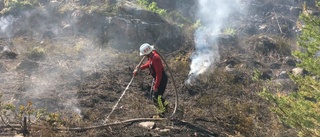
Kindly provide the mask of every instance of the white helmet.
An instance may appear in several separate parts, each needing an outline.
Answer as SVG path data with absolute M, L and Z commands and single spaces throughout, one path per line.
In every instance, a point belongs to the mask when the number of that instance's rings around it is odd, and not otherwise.
M 150 54 L 154 49 L 154 47 L 147 43 L 145 43 L 141 45 L 140 48 L 140 56 L 142 56 Z

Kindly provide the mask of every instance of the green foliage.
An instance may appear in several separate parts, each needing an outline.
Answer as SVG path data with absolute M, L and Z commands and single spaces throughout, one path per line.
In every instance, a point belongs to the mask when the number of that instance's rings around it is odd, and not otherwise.
M 2 106 L 3 109 L 8 110 L 14 110 L 15 109 L 14 105 L 10 104 L 6 104 Z
M 82 6 L 78 9 L 81 9 L 87 13 L 89 14 L 96 13 L 102 13 L 106 15 L 116 15 L 118 12 L 118 7 L 114 5 L 102 4 L 104 5 L 96 5 L 86 6 Z
M 314 55 L 320 50 L 319 46 L 320 44 L 320 18 L 309 14 L 304 5 L 304 12 L 300 16 L 300 18 L 305 25 L 302 31 L 302 35 L 299 36 L 298 43 L 302 48 L 302 50 L 294 52 L 293 55 L 302 61 L 297 65 L 307 70 L 310 73 L 306 76 L 297 76 L 291 75 L 291 79 L 298 85 L 299 89 L 297 92 L 293 92 L 288 94 L 283 94 L 279 93 L 275 95 L 265 90 L 260 94 L 264 98 L 275 104 L 272 109 L 279 117 L 282 122 L 291 127 L 295 128 L 299 132 L 298 136 L 320 136 L 320 102 L 320 82 L 318 77 L 320 74 L 320 58 Z
M 175 24 L 181 28 L 184 29 L 186 35 L 193 35 L 194 31 L 199 27 L 201 26 L 201 24 L 200 20 L 198 20 L 195 22 L 188 18 L 182 15 L 180 12 L 176 11 L 168 11 L 164 9 L 162 9 L 158 7 L 156 2 L 151 2 L 151 4 L 149 0 L 138 0 L 138 4 L 143 8 L 147 10 L 158 14 L 167 21 L 173 24 Z
M 191 19 L 187 18 L 177 11 L 172 11 L 170 12 L 169 12 L 167 17 L 166 18 L 170 21 L 172 21 L 178 24 L 182 24 L 182 25 L 186 24 L 190 25 L 188 24 L 192 24 L 192 23 Z
M 44 57 L 45 55 L 45 49 L 44 49 L 40 47 L 36 47 L 32 48 L 32 49 L 29 54 L 28 57 L 32 59 L 40 59 Z
M 262 74 L 258 69 L 254 69 L 254 73 L 252 79 L 254 81 L 259 81 L 261 76 L 262 76 Z
M 320 21 L 319 17 L 313 16 L 311 16 L 305 9 L 305 12 L 300 16 L 301 20 L 305 23 L 305 26 L 302 31 L 303 36 L 302 34 L 299 38 L 299 45 L 304 48 L 304 51 L 298 51 L 293 54 L 302 61 L 299 65 L 299 66 L 304 68 L 308 71 L 309 71 L 315 75 L 320 75 L 320 68 L 319 70 L 320 59 L 319 57 L 315 57 L 315 54 L 320 51 L 320 45 L 319 47 L 320 39 Z
M 192 24 L 187 28 L 185 33 L 190 35 L 193 36 L 195 30 L 197 30 L 200 26 L 201 28 L 201 22 L 202 21 L 198 20 Z
M 279 38 L 275 38 L 276 46 L 276 48 L 275 46 L 277 52 L 281 55 L 288 56 L 292 54 L 291 52 L 291 48 L 289 44 L 288 40 L 281 37 Z
M 150 4 L 148 0 L 138 0 L 139 5 L 143 6 L 142 7 L 147 9 L 148 10 L 158 14 L 163 17 L 166 16 L 167 12 L 165 9 L 162 9 L 158 7 L 156 2 L 151 2 Z
M 110 16 L 118 14 L 119 10 L 119 7 L 117 5 L 103 4 L 94 4 L 94 2 L 92 2 L 88 5 L 78 5 L 66 4 L 60 7 L 59 10 L 60 13 L 64 13 L 71 12 L 78 9 L 79 10 L 83 11 L 84 13 L 91 14 L 97 14 L 110 15 Z
M 2 124 L 22 123 L 23 118 L 27 118 L 27 122 L 28 130 L 31 131 L 29 135 L 32 136 L 57 136 L 57 134 L 62 135 L 65 133 L 57 133 L 55 129 L 56 128 L 61 128 L 65 126 L 67 124 L 71 124 L 72 127 L 75 123 L 73 123 L 64 117 L 68 117 L 57 113 L 52 113 L 48 112 L 44 109 L 36 109 L 31 101 L 30 100 L 27 104 L 18 106 L 18 107 L 12 104 L 1 104 L 1 113 L 0 113 L 2 121 L 1 125 Z M 74 116 L 69 119 L 79 121 Z M 38 125 L 35 127 L 31 126 L 33 125 Z M 3 121 L 5 119 L 8 123 L 4 121 Z
M 196 29 L 200 27 L 202 25 L 200 20 L 197 20 L 192 26 L 192 28 Z
M 226 28 L 225 30 L 224 28 L 223 34 L 227 35 L 231 35 L 232 36 L 236 35 L 236 30 L 232 28 Z
M 158 14 L 163 17 L 166 15 L 166 10 L 164 9 L 162 9 L 158 7 L 156 2 L 153 2 L 149 4 L 147 9 Z
M 177 72 L 176 73 L 175 75 L 179 75 L 177 76 L 188 74 L 189 68 L 188 70 L 189 66 L 189 62 L 188 61 L 189 55 L 186 55 L 182 53 L 179 54 L 175 56 L 177 57 L 175 57 L 169 61 L 169 65 L 170 69 L 172 69 L 173 72 Z
M 149 1 L 147 0 L 138 0 L 139 5 L 140 5 L 146 8 L 147 6 L 148 4 L 149 6 Z
M 37 0 L 5 0 L 1 1 L 4 5 L 4 9 L 2 11 L 1 9 L 1 14 L 5 14 L 11 12 L 15 12 L 24 10 L 32 7 L 35 6 L 39 5 L 39 1 Z

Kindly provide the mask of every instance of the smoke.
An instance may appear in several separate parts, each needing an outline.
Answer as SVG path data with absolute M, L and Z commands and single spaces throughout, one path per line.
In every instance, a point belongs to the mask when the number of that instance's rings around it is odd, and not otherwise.
M 35 108 L 45 108 L 49 111 L 59 111 L 62 109 L 72 113 L 81 114 L 78 104 L 79 104 L 77 97 L 78 88 L 77 86 L 86 74 L 89 75 L 96 72 L 97 68 L 101 68 L 109 60 L 106 52 L 100 50 L 92 40 L 84 38 L 85 37 L 76 38 L 71 35 L 74 31 L 78 32 L 72 24 L 72 16 L 61 17 L 59 18 L 53 16 L 44 9 L 41 8 L 30 11 L 26 11 L 16 16 L 4 16 L 0 18 L 0 38 L 12 40 L 17 36 L 23 36 L 27 38 L 24 41 L 15 45 L 14 49 L 23 55 L 31 51 L 27 47 L 19 45 L 31 39 L 35 46 L 45 49 L 49 49 L 52 51 L 45 51 L 45 58 L 39 60 L 23 59 L 27 57 L 18 57 L 18 59 L 13 61 L 26 60 L 28 66 L 23 68 L 17 74 L 15 69 L 10 70 L 4 74 L 0 74 L 6 76 L 12 73 L 17 75 L 10 75 L 10 80 L 7 76 L 1 78 L 2 85 L 18 85 L 22 87 L 17 91 L 15 87 L 11 88 L 8 86 L 1 86 L 1 90 L 9 94 L 4 96 L 8 96 L 11 98 L 14 93 L 16 100 L 16 105 L 24 105 L 30 100 Z M 23 61 L 17 66 L 23 66 Z M 33 70 L 26 70 L 30 68 Z M 71 26 L 68 28 L 65 26 Z
M 13 17 L 12 16 L 8 16 L 6 17 L 2 17 L 0 18 L 0 22 L 1 32 L 4 32 L 8 26 L 12 23 L 13 19 Z
M 206 72 L 213 67 L 216 62 L 220 60 L 219 48 L 218 46 L 217 37 L 221 31 L 227 26 L 226 22 L 230 21 L 229 16 L 234 13 L 241 11 L 241 7 L 240 0 L 199 0 L 199 6 L 198 17 L 201 21 L 201 26 L 196 30 L 194 35 L 195 43 L 195 50 L 193 54 L 192 52 L 191 59 L 190 71 L 186 83 L 189 84 L 194 81 L 197 76 Z
M 7 32 L 7 28 L 13 23 L 14 19 L 12 15 L 8 15 L 10 16 L 1 17 L 0 20 L 0 36 L 6 34 L 11 34 Z M 10 36 L 5 36 L 8 37 Z

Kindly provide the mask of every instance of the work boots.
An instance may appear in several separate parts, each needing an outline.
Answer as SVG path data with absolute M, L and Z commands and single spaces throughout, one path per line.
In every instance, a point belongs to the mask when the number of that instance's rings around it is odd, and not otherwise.
M 158 107 L 157 113 L 158 113 L 160 117 L 165 117 L 165 115 L 164 115 L 167 111 L 168 110 L 169 102 L 164 99 L 163 99 L 161 95 L 159 95 L 157 99 L 157 109 Z

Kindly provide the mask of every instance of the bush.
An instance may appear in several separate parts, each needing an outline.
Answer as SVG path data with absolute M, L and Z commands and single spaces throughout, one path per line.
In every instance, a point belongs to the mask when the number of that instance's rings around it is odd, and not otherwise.
M 4 3 L 4 9 L 1 10 L 1 14 L 17 13 L 21 11 L 28 10 L 26 9 L 30 9 L 34 6 L 35 6 L 39 5 L 39 1 L 37 0 L 30 0 L 26 1 L 22 0 L 6 0 L 2 2 Z
M 306 7 L 304 5 L 304 12 L 300 15 L 300 19 L 305 23 L 305 27 L 302 30 L 302 34 L 299 38 L 298 43 L 304 49 L 301 51 L 296 51 L 293 55 L 302 61 L 297 65 L 305 69 L 310 73 L 305 76 L 297 76 L 291 75 L 291 79 L 298 85 L 298 91 L 286 94 L 277 94 L 275 95 L 265 90 L 260 94 L 260 95 L 274 104 L 271 108 L 279 117 L 282 122 L 288 126 L 295 128 L 299 132 L 298 136 L 320 136 L 320 115 L 319 113 L 320 109 L 320 105 L 318 102 L 320 98 L 320 82 L 318 78 L 320 74 L 320 57 L 315 56 L 319 50 L 320 38 L 320 28 L 319 26 L 320 18 L 311 15 L 306 11 Z
M 30 52 L 28 56 L 29 59 L 36 60 L 40 60 L 44 58 L 45 57 L 45 53 L 46 53 L 44 49 L 40 47 L 34 47 Z

